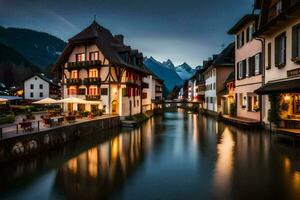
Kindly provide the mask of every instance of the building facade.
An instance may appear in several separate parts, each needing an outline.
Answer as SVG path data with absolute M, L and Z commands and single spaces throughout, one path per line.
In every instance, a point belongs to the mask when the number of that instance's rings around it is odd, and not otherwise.
M 300 61 L 300 19 L 299 15 L 300 7 L 300 0 L 274 0 L 270 1 L 262 0 L 255 0 L 255 8 L 260 10 L 259 26 L 255 36 L 264 39 L 264 84 L 261 88 L 257 90 L 257 93 L 263 95 L 263 103 L 264 111 L 263 120 L 265 124 L 269 124 L 269 119 L 274 118 L 274 114 L 278 113 L 281 121 L 281 125 L 286 127 L 289 121 L 300 119 Z M 279 112 L 275 110 L 279 107 Z M 276 101 L 274 105 L 274 100 Z
M 214 56 L 213 60 L 212 65 L 207 68 L 204 73 L 205 81 L 205 109 L 212 112 L 217 113 L 222 112 L 221 105 L 221 98 L 222 97 L 217 94 L 222 90 L 223 90 L 224 86 L 223 84 L 228 77 L 230 73 L 234 71 L 234 43 L 232 43 L 226 47 L 219 55 L 215 56 Z
M 72 97 L 71 96 L 90 101 L 95 101 L 99 103 L 98 105 L 92 105 L 75 104 L 73 108 L 70 107 L 70 104 L 64 104 L 64 111 L 72 109 L 79 111 L 83 110 L 90 111 L 94 109 L 104 109 L 105 113 L 126 116 L 137 114 L 142 112 L 142 79 L 150 73 L 143 67 L 143 55 L 138 50 L 134 50 L 124 44 L 124 38 L 121 34 L 113 36 L 110 31 L 101 26 L 94 21 L 91 25 L 70 39 L 68 44 L 52 70 L 59 74 L 62 80 L 62 98 Z
M 25 100 L 38 100 L 46 98 L 52 98 L 56 99 L 60 98 L 60 85 L 45 75 L 43 74 L 36 74 L 32 76 L 23 81 L 24 90 L 23 91 L 23 96 Z
M 242 18 L 229 30 L 229 34 L 235 35 L 235 78 L 236 76 L 235 85 L 237 113 L 237 117 L 248 118 L 259 121 L 261 120 L 260 105 L 260 98 L 254 91 L 262 86 L 262 41 L 254 38 L 253 33 L 257 30 L 258 22 L 258 15 L 252 14 L 248 14 Z
M 161 80 L 156 76 L 153 73 L 149 72 L 152 74 L 150 74 L 146 77 L 143 78 L 143 83 L 142 100 L 143 112 L 144 112 L 156 109 L 157 108 L 161 108 L 162 106 L 161 102 L 159 102 L 163 100 L 163 81 Z

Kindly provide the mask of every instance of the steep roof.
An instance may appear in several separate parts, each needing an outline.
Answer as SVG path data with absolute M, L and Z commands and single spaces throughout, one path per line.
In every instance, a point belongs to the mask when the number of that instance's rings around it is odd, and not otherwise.
M 258 15 L 254 14 L 248 14 L 244 16 L 228 31 L 228 34 L 235 34 L 241 30 L 246 24 L 252 21 L 256 21 L 258 19 Z
M 226 83 L 230 82 L 235 81 L 235 71 L 231 72 L 225 81 L 225 83 Z
M 235 53 L 235 44 L 234 42 L 230 44 L 217 56 L 217 57 L 215 61 L 213 62 L 212 66 L 230 66 L 234 65 Z
M 60 87 L 57 82 L 52 79 L 44 74 L 40 73 L 35 73 L 35 74 L 30 76 L 23 80 L 23 82 L 24 82 L 31 78 L 35 76 L 39 76 L 38 77 L 52 85 Z
M 134 65 L 123 60 L 119 53 L 126 51 L 132 55 L 132 54 L 140 57 L 140 53 L 136 50 L 131 50 L 130 46 L 126 46 L 113 36 L 109 30 L 99 25 L 95 20 L 92 24 L 79 33 L 73 37 L 69 39 L 69 42 L 57 62 L 54 66 L 52 70 L 54 72 L 58 70 L 67 60 L 73 49 L 76 45 L 84 43 L 95 43 L 101 52 L 102 52 L 106 59 L 108 59 L 111 64 L 116 65 L 120 65 L 125 66 L 132 69 L 146 73 L 148 72 L 141 66 Z

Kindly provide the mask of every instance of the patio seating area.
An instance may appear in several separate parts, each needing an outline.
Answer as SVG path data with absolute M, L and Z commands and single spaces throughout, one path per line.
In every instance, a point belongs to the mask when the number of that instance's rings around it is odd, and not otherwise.
M 115 117 L 115 115 L 109 115 L 93 116 L 91 113 L 87 116 L 83 116 L 78 113 L 75 112 L 71 113 L 63 113 L 60 115 L 55 116 L 51 116 L 47 114 L 38 114 L 34 115 L 35 120 L 26 119 L 26 116 L 24 115 L 17 116 L 15 123 L 7 124 L 0 126 L 0 140 L 24 135 L 37 133 L 45 130 L 54 129 L 57 127 L 66 126 L 74 124 L 88 122 L 92 120 L 107 119 L 105 118 Z

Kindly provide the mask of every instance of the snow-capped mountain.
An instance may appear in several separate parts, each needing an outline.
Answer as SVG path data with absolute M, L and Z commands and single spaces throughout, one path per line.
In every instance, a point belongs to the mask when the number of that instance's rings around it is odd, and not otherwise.
M 171 60 L 169 59 L 166 61 L 162 62 L 163 65 L 171 69 L 174 69 L 175 71 L 175 66 Z
M 195 72 L 195 68 L 194 70 L 191 66 L 184 62 L 183 64 L 175 67 L 175 69 L 177 73 L 181 78 L 182 80 L 186 80 L 193 76 Z
M 175 68 L 173 64 L 172 61 L 167 62 L 169 61 L 164 62 L 164 64 L 156 60 L 152 57 L 148 58 L 146 57 L 144 60 L 144 65 L 163 81 L 168 91 L 166 92 L 170 92 L 175 86 L 179 86 L 182 85 L 183 82 L 179 75 L 176 73 Z

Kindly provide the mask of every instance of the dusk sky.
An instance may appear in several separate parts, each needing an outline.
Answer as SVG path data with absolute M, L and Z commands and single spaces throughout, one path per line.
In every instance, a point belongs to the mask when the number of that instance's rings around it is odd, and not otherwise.
M 49 1 L 37 0 L 0 0 L 0 25 L 7 27 L 14 27 L 27 28 L 50 33 L 66 41 L 69 38 L 80 31 L 91 23 L 95 14 L 98 23 L 109 29 L 114 34 L 121 34 L 125 35 L 125 42 L 133 47 L 138 49 L 144 53 L 144 56 L 152 56 L 161 61 L 170 59 L 176 64 L 180 64 L 186 62 L 193 66 L 201 65 L 203 60 L 222 49 L 222 45 L 226 45 L 234 40 L 232 36 L 227 35 L 228 29 L 241 17 L 246 13 L 251 13 L 253 0 L 187 0 L 185 1 L 149 0 L 53 0 Z

